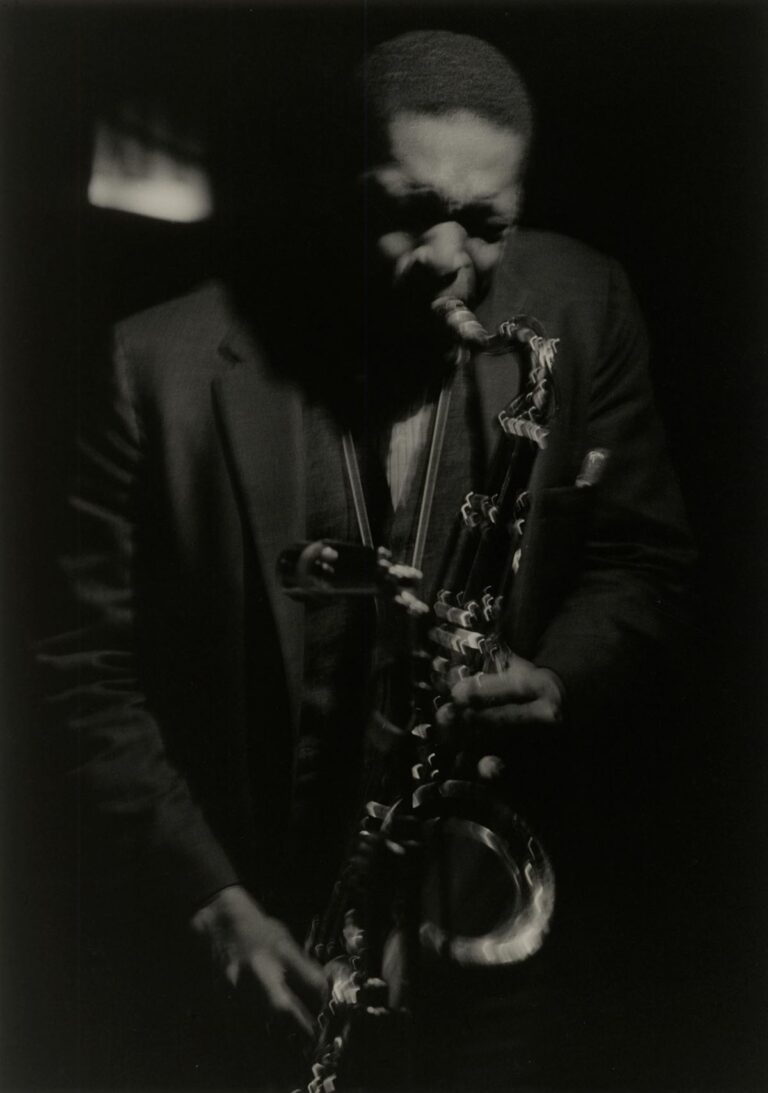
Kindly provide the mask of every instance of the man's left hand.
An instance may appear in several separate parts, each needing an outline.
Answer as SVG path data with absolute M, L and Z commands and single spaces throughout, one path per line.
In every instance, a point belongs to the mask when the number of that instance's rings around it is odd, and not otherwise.
M 460 723 L 472 728 L 493 730 L 522 727 L 552 727 L 562 722 L 563 688 L 557 674 L 546 668 L 541 668 L 518 656 L 512 655 L 506 668 L 496 673 L 478 673 L 459 681 L 451 689 L 451 700 L 438 711 L 438 724 L 446 725 Z

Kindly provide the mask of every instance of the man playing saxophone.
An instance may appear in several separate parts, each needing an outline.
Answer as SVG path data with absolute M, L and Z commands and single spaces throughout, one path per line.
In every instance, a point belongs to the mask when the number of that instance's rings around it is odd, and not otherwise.
M 498 672 L 469 675 L 451 685 L 438 720 L 483 736 L 501 756 L 523 738 L 532 754 L 556 751 L 641 688 L 648 668 L 678 636 L 690 547 L 652 402 L 643 329 L 624 274 L 616 263 L 568 239 L 516 228 L 533 125 L 528 95 L 517 71 L 491 45 L 466 36 L 427 31 L 407 34 L 371 50 L 358 76 L 364 156 L 345 210 L 343 331 L 321 288 L 297 300 L 301 331 L 287 337 L 299 356 L 288 363 L 258 322 L 259 272 L 247 283 L 213 283 L 119 324 L 101 417 L 82 437 L 78 479 L 70 500 L 78 522 L 78 546 L 63 560 L 75 611 L 71 627 L 41 645 L 40 660 L 50 675 L 50 730 L 80 797 L 84 884 L 131 952 L 132 973 L 166 1020 L 139 1019 L 131 1058 L 160 1084 L 216 1086 L 266 1080 L 272 1042 L 251 1033 L 249 1006 L 309 1037 L 327 986 L 323 968 L 302 948 L 301 935 L 342 854 L 351 791 L 358 773 L 375 637 L 375 606 L 365 598 L 302 604 L 286 598 L 276 581 L 277 558 L 299 540 L 360 541 L 360 496 L 373 542 L 407 562 L 416 532 L 433 425 L 452 344 L 432 305 L 448 296 L 464 302 L 490 332 L 515 315 L 533 315 L 557 341 L 557 412 L 536 467 L 525 554 L 516 578 L 514 646 Z M 421 560 L 423 599 L 432 604 L 445 562 L 445 544 L 464 498 L 481 489 L 497 443 L 498 417 L 521 381 L 514 362 L 487 362 L 456 372 Z M 607 449 L 611 456 L 593 512 L 583 513 L 574 485 L 586 453 Z M 151 1049 L 165 1024 L 176 1034 L 176 1054 Z M 224 1017 L 202 1016 L 212 982 Z

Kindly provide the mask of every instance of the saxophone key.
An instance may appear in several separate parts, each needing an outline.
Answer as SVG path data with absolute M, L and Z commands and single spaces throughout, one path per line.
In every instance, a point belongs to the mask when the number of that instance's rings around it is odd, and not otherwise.
M 434 613 L 436 617 L 459 627 L 468 628 L 474 626 L 478 620 L 478 606 L 476 602 L 470 601 L 464 608 L 456 607 L 439 602 L 434 605 Z
M 463 656 L 472 651 L 478 651 L 482 653 L 485 647 L 485 637 L 481 633 L 458 627 L 451 629 L 445 626 L 433 627 L 429 635 L 431 639 L 444 648 Z
M 482 618 L 487 623 L 493 623 L 499 618 L 501 609 L 501 596 L 495 596 L 490 592 L 486 592 L 481 599 L 480 608 Z
M 388 810 L 387 806 L 379 802 L 371 800 L 366 803 L 365 809 L 367 816 L 381 821 L 386 817 Z
M 360 994 L 360 1003 L 366 1006 L 381 1006 L 387 1003 L 389 990 L 387 982 L 383 979 L 378 977 L 368 977 L 362 987 Z
M 460 664 L 451 668 L 446 675 L 446 681 L 449 688 L 452 688 L 456 683 L 472 674 L 468 666 L 464 664 Z
M 477 527 L 483 522 L 484 514 L 484 507 L 488 500 L 486 496 L 471 490 L 466 496 L 460 510 L 462 518 L 466 527 L 471 529 Z
M 444 656 L 440 655 L 434 657 L 431 662 L 431 667 L 435 672 L 442 673 L 450 667 L 450 660 Z
M 415 725 L 411 730 L 412 735 L 422 740 L 428 739 L 431 727 L 429 723 L 421 723 Z

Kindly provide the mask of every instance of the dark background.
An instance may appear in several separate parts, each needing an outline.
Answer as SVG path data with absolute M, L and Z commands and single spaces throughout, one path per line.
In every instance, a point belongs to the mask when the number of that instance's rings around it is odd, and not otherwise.
M 663 952 L 637 1006 L 655 1057 L 636 1060 L 636 1088 L 764 1088 L 766 1083 L 765 898 L 765 679 L 766 277 L 766 14 L 760 4 L 552 4 L 242 6 L 3 6 L 0 10 L 3 151 L 2 260 L 4 559 L 6 563 L 3 889 L 5 1088 L 70 1087 L 77 1081 L 71 1061 L 78 1020 L 64 954 L 77 944 L 77 898 L 55 870 L 52 808 L 35 776 L 34 699 L 24 648 L 45 627 L 52 593 L 47 576 L 59 518 L 57 500 L 70 467 L 69 442 L 87 400 L 88 374 L 99 368 L 102 333 L 114 319 L 178 293 L 215 271 L 236 249 L 243 181 L 254 188 L 257 222 L 268 221 L 277 277 L 290 265 L 332 277 L 334 260 L 296 239 L 298 224 L 314 221 L 332 185 L 328 148 L 345 155 L 349 136 L 338 123 L 339 87 L 366 47 L 405 28 L 438 25 L 487 37 L 514 58 L 528 83 L 538 112 L 538 135 L 527 186 L 523 223 L 574 235 L 624 262 L 651 328 L 655 388 L 701 553 L 698 581 L 701 607 L 676 729 L 680 740 L 672 770 L 658 771 L 672 801 L 663 868 L 676 858 L 680 871 L 636 892 Z M 124 99 L 162 105 L 171 121 L 207 136 L 231 217 L 227 225 L 171 225 L 91 208 L 86 203 L 94 119 L 116 116 Z

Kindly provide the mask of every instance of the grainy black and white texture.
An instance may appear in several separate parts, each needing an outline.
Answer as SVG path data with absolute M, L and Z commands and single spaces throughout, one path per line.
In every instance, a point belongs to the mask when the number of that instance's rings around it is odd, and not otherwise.
M 3 1082 L 8 1089 L 75 1089 L 88 1082 L 91 1046 L 113 1035 L 119 999 L 79 1001 L 79 947 L 85 913 L 68 850 L 76 817 L 61 818 L 35 734 L 38 699 L 25 648 L 52 625 L 55 609 L 51 561 L 60 529 L 59 502 L 73 469 L 70 442 L 84 416 L 112 322 L 188 290 L 233 256 L 245 190 L 258 193 L 255 218 L 276 223 L 275 208 L 294 216 L 293 230 L 309 239 L 332 200 L 350 148 L 338 128 L 347 75 L 367 46 L 412 27 L 440 26 L 487 37 L 519 64 L 536 106 L 536 135 L 522 211 L 522 224 L 571 235 L 617 258 L 629 273 L 649 326 L 655 392 L 700 553 L 698 621 L 685 666 L 683 693 L 657 696 L 669 748 L 648 757 L 652 787 L 638 808 L 634 839 L 658 850 L 658 872 L 622 878 L 628 919 L 614 923 L 609 968 L 612 1015 L 599 1042 L 580 1041 L 578 1021 L 560 1041 L 571 1045 L 550 1076 L 555 1087 L 740 1090 L 763 1087 L 766 1063 L 759 1022 L 765 1009 L 765 735 L 764 731 L 765 471 L 765 88 L 766 16 L 761 4 L 641 3 L 481 5 L 319 3 L 214 7 L 172 4 L 27 6 L 0 10 L 0 101 L 4 149 L 2 217 L 3 481 L 10 518 L 4 521 L 3 816 L 2 966 Z M 92 208 L 86 198 L 94 125 L 117 114 L 126 100 L 164 109 L 172 127 L 206 137 L 230 218 L 227 228 L 172 225 Z M 291 239 L 274 240 L 275 277 L 314 261 Z

